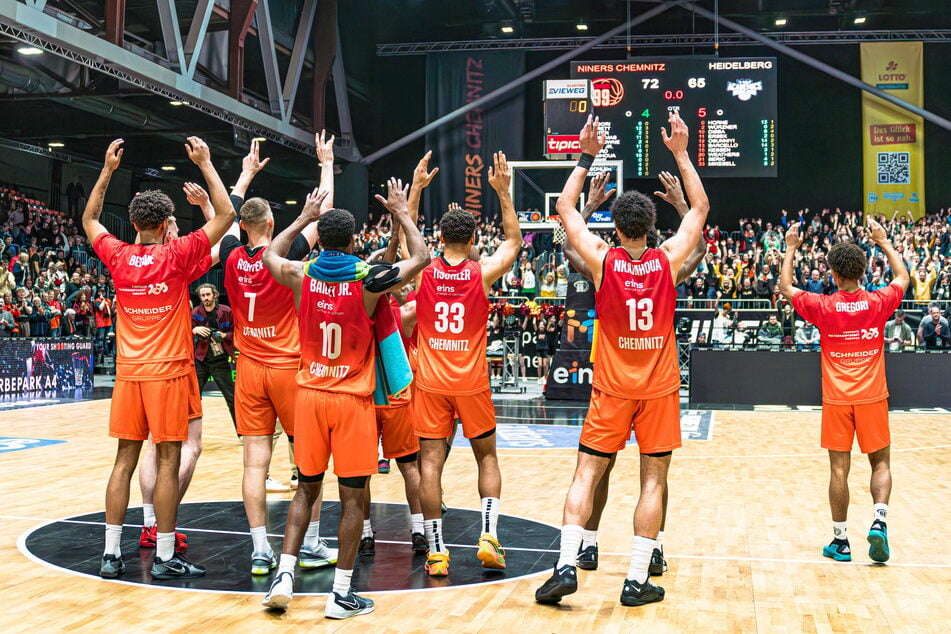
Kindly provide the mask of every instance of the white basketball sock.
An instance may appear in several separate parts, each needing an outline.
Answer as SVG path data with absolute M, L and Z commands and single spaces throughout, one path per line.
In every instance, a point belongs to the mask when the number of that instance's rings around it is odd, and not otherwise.
M 372 527 L 371 520 L 368 519 L 363 521 L 363 526 L 362 537 L 364 538 L 369 537 L 373 537 L 373 532 Z
M 589 547 L 593 546 L 597 546 L 598 530 L 589 530 L 583 529 L 582 533 L 582 537 L 581 548 L 583 550 Z
M 847 531 L 847 522 L 837 522 L 833 522 L 834 539 L 841 540 L 848 540 Z
M 448 550 L 443 540 L 442 529 L 443 520 L 440 517 L 439 519 L 424 520 L 425 534 L 429 543 L 429 549 L 430 553 L 448 553 Z
M 632 541 L 632 555 L 627 578 L 642 585 L 648 578 L 648 570 L 653 550 L 656 546 L 656 540 L 641 536 L 635 536 Z
M 278 569 L 278 575 L 285 572 L 289 572 L 294 577 L 295 568 L 297 561 L 297 557 L 289 554 L 281 554 Z
M 266 526 L 250 527 L 250 532 L 253 544 L 253 553 L 272 553 L 272 549 L 267 537 L 267 531 Z
M 883 503 L 875 503 L 873 509 L 874 516 L 872 521 L 880 521 L 884 523 L 886 522 L 887 515 L 888 511 L 888 505 Z
M 487 533 L 497 538 L 497 528 L 500 506 L 500 502 L 499 498 L 489 497 L 481 498 L 482 512 L 482 533 Z
M 303 544 L 308 547 L 315 548 L 319 545 L 319 519 L 318 521 L 310 522 L 304 537 Z
M 154 504 L 143 504 L 143 526 L 150 528 L 156 524 L 156 519 L 154 511 Z
M 417 513 L 415 514 L 411 514 L 411 532 L 415 534 L 424 534 L 424 517 L 422 513 Z
M 560 553 L 556 568 L 559 569 L 566 565 L 576 567 L 578 554 L 583 537 L 584 528 L 576 525 L 564 525 L 561 530 Z
M 120 545 L 122 533 L 122 525 L 107 525 L 105 527 L 105 540 L 104 555 L 110 554 L 121 558 L 121 547 Z
M 156 546 L 156 558 L 166 561 L 170 559 L 174 556 L 175 536 L 175 531 L 168 533 L 157 533 Z
M 353 570 L 344 570 L 339 567 L 335 569 L 333 585 L 333 592 L 342 596 L 347 596 L 350 592 Z

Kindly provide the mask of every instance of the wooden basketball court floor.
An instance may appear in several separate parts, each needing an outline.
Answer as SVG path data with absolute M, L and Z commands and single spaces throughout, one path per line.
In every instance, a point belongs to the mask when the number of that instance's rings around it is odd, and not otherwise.
M 0 416 L 0 436 L 57 439 L 65 443 L 0 454 L 0 550 L 5 572 L 0 580 L 3 632 L 74 631 L 265 632 L 290 630 L 364 632 L 951 632 L 951 415 L 898 413 L 892 415 L 894 488 L 888 521 L 892 558 L 887 566 L 870 564 L 864 539 L 871 517 L 867 461 L 855 451 L 851 480 L 850 531 L 854 553 L 852 563 L 835 563 L 820 556 L 832 535 L 827 499 L 827 457 L 818 445 L 819 412 L 717 411 L 711 441 L 688 441 L 673 457 L 665 547 L 671 569 L 657 581 L 668 591 L 664 602 L 639 608 L 622 607 L 617 600 L 627 568 L 638 479 L 636 450 L 623 451 L 616 467 L 600 539 L 601 568 L 594 572 L 579 571 L 579 590 L 559 607 L 537 606 L 532 596 L 549 572 L 505 582 L 436 590 L 374 594 L 376 612 L 340 623 L 323 619 L 324 596 L 298 596 L 285 614 L 270 614 L 260 606 L 261 594 L 193 592 L 111 582 L 70 573 L 27 558 L 17 547 L 19 537 L 50 520 L 100 511 L 116 444 L 106 436 L 108 399 L 3 412 Z M 503 479 L 502 512 L 558 526 L 576 452 L 571 449 L 500 449 Z M 205 396 L 205 445 L 186 501 L 240 500 L 241 453 L 221 398 Z M 479 509 L 474 464 L 468 449 L 453 451 L 445 473 L 445 499 L 452 508 Z M 402 503 L 402 482 L 394 465 L 392 474 L 373 478 L 374 501 Z M 282 443 L 271 471 L 286 482 L 288 469 Z M 133 509 L 125 521 L 133 532 L 141 514 Z M 327 500 L 336 499 L 336 481 L 328 477 Z M 189 555 L 200 563 L 210 553 L 194 552 Z M 130 507 L 141 504 L 134 484 Z M 290 494 L 269 494 L 269 499 L 290 499 Z

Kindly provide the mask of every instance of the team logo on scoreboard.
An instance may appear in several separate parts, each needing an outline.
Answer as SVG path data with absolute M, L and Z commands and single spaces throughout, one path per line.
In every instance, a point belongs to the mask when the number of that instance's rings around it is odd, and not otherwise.
M 548 80 L 546 83 L 546 99 L 588 99 L 588 81 L 584 79 L 582 80 Z
M 546 142 L 546 150 L 548 154 L 577 154 L 581 152 L 580 139 L 578 135 L 547 135 Z
M 728 82 L 727 91 L 737 98 L 741 101 L 748 101 L 759 93 L 763 88 L 762 81 L 755 81 L 748 79 L 740 79 L 735 82 Z
M 624 87 L 621 81 L 612 77 L 606 78 L 599 78 L 592 80 L 592 105 L 596 107 L 612 107 L 620 104 L 624 96 Z

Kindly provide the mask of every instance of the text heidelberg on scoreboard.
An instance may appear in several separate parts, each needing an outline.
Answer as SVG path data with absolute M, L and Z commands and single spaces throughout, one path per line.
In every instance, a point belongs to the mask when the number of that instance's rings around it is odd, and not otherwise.
M 627 177 L 654 177 L 662 170 L 676 171 L 675 163 L 663 144 L 660 129 L 667 126 L 668 111 L 677 109 L 691 131 L 689 150 L 700 175 L 706 177 L 776 177 L 777 93 L 776 58 L 665 57 L 661 58 L 640 58 L 624 61 L 576 61 L 571 63 L 571 75 L 574 80 L 590 80 L 590 102 L 592 113 L 600 117 L 602 130 L 607 134 L 607 143 L 599 158 L 624 160 Z

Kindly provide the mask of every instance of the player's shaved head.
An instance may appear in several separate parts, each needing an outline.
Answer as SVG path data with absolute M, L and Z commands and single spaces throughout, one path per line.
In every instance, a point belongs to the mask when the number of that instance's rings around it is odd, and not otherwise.
M 174 204 L 168 196 L 159 190 L 148 190 L 136 194 L 129 205 L 129 213 L 130 221 L 141 231 L 148 231 L 156 229 L 161 223 L 174 214 Z
M 618 232 L 624 237 L 630 239 L 637 239 L 645 236 L 648 232 L 653 230 L 656 220 L 656 208 L 654 203 L 648 196 L 636 191 L 627 191 L 617 197 L 611 207 L 613 219 Z
M 249 226 L 257 226 L 266 223 L 267 220 L 273 217 L 269 203 L 265 199 L 258 197 L 254 197 L 247 200 L 240 208 L 240 220 Z
M 440 220 L 441 235 L 445 244 L 462 245 L 468 244 L 474 235 L 476 227 L 476 223 L 474 215 L 466 210 L 454 209 L 445 213 Z
M 839 277 L 849 280 L 859 280 L 863 278 L 867 265 L 867 259 L 865 253 L 860 247 L 853 243 L 837 243 L 829 250 L 828 257 L 829 263 L 832 269 Z
M 349 247 L 353 238 L 355 223 L 354 217 L 349 211 L 341 209 L 331 209 L 320 216 L 317 222 L 319 241 L 323 248 L 333 250 L 344 250 Z

